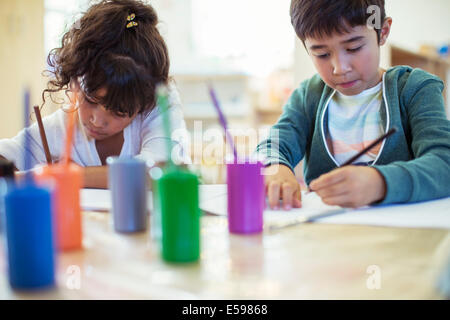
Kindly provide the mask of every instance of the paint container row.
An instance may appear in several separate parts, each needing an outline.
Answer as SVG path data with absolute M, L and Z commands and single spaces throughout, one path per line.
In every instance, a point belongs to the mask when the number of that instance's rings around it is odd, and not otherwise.
M 18 289 L 33 289 L 53 286 L 55 282 L 55 248 L 59 251 L 77 250 L 82 248 L 82 228 L 79 192 L 82 185 L 82 171 L 77 165 L 50 165 L 37 170 L 35 178 L 21 183 L 14 182 L 10 163 L 2 163 L 2 170 L 5 174 L 0 183 L 0 226 L 6 233 L 9 281 L 12 287 Z M 163 171 L 162 175 L 153 181 L 154 206 L 152 222 L 152 236 L 160 242 L 163 259 L 170 262 L 189 262 L 198 261 L 200 254 L 200 219 L 198 178 L 195 174 L 179 167 L 168 167 Z M 116 232 L 125 233 L 146 231 L 149 218 L 147 185 L 149 184 L 146 163 L 135 158 L 110 157 L 107 161 L 109 169 L 109 187 L 111 191 L 113 224 Z M 262 232 L 263 226 L 264 188 L 261 163 L 251 163 L 247 161 L 243 163 L 228 163 L 228 212 L 229 232 L 243 234 Z

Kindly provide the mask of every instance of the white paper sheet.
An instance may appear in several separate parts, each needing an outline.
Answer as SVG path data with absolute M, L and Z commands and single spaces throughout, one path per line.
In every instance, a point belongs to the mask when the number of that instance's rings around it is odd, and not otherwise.
M 392 205 L 359 208 L 355 210 L 351 209 L 343 209 L 337 206 L 330 206 L 323 204 L 320 198 L 314 192 L 302 197 L 302 208 L 288 211 L 280 210 L 265 210 L 264 214 L 265 228 L 278 228 L 309 220 L 322 223 L 339 224 L 350 224 L 417 228 L 437 228 L 450 229 L 450 197 L 443 199 L 412 204 Z M 227 194 L 226 185 L 201 185 L 199 189 L 200 193 L 200 208 L 207 213 L 227 216 Z M 81 189 L 81 206 L 84 211 L 111 211 L 111 196 L 109 190 L 95 189 Z M 152 209 L 152 195 L 149 191 L 149 208 Z M 322 217 L 323 214 L 331 214 L 327 217 Z
M 112 207 L 111 200 L 111 194 L 109 189 L 88 189 L 86 188 L 81 190 L 80 196 L 81 206 L 82 210 L 89 211 L 95 211 L 106 212 L 110 211 Z M 226 195 L 226 186 L 222 185 L 199 185 L 199 201 L 201 202 L 205 196 L 208 199 L 212 199 L 218 196 Z M 153 192 L 149 191 L 149 203 L 150 210 L 152 207 L 152 193 Z
M 352 210 L 342 215 L 338 215 L 321 219 L 320 222 L 324 223 L 341 224 L 358 224 L 380 226 L 405 227 L 414 228 L 433 228 L 450 229 L 450 197 L 442 199 L 411 204 L 389 205 L 363 208 L 356 210 Z
M 81 206 L 82 210 L 87 211 L 110 211 L 112 206 L 111 199 L 110 190 L 100 189 L 82 189 L 80 195 Z
M 80 193 L 80 198 L 81 206 L 82 210 L 87 211 L 93 211 L 108 212 L 112 210 L 111 194 L 109 189 L 82 189 Z M 148 193 L 148 207 L 151 211 L 153 202 L 151 190 Z
M 264 215 L 265 227 L 280 227 L 301 222 L 305 220 L 312 220 L 316 217 L 315 222 L 335 224 L 349 224 L 383 226 L 417 228 L 437 228 L 450 229 L 450 197 L 443 199 L 411 204 L 376 206 L 378 207 L 367 207 L 356 209 L 343 209 L 337 206 L 329 206 L 323 203 L 316 193 L 311 193 L 302 197 L 302 208 L 288 211 L 280 210 L 265 210 Z M 222 184 L 223 192 L 221 196 L 219 192 L 220 187 L 215 186 L 215 195 L 208 198 L 207 187 L 199 208 L 209 213 L 227 216 L 227 205 L 226 186 Z M 331 216 L 316 218 L 325 213 Z
M 106 212 L 110 211 L 112 207 L 111 200 L 111 194 L 109 189 L 86 189 L 81 189 L 80 196 L 81 206 L 82 210 L 89 211 L 95 211 Z M 199 185 L 199 202 L 206 200 L 202 198 L 212 199 L 216 197 L 226 195 L 226 186 L 222 185 Z M 149 204 L 150 210 L 152 207 L 152 193 L 153 192 L 149 191 Z

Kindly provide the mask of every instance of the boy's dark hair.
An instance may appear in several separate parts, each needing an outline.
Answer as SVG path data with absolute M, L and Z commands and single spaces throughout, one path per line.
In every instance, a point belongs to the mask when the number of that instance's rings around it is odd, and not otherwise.
M 376 5 L 379 9 L 381 26 L 386 17 L 384 4 L 385 0 L 335 0 L 331 1 L 327 0 L 292 0 L 290 10 L 291 22 L 298 37 L 304 42 L 307 37 L 314 38 L 326 36 L 330 36 L 334 33 L 342 34 L 349 31 L 348 26 L 353 27 L 367 24 L 368 19 L 372 16 L 373 12 L 366 10 L 371 6 Z M 375 29 L 379 43 L 381 29 Z
M 115 114 L 123 116 L 131 116 L 137 113 L 149 112 L 156 106 L 155 88 L 158 83 L 168 83 L 169 59 L 167 47 L 156 26 L 158 22 L 157 14 L 151 6 L 137 0 L 103 0 L 91 6 L 63 37 L 61 47 L 52 50 L 47 59 L 53 76 L 42 95 L 45 104 L 45 94 L 69 89 L 70 82 L 80 80 L 80 84 L 86 94 Z M 133 21 L 137 22 L 136 26 L 127 29 L 127 17 L 134 13 L 135 17 Z M 95 97 L 94 93 L 101 88 L 106 88 L 107 92 L 104 97 Z

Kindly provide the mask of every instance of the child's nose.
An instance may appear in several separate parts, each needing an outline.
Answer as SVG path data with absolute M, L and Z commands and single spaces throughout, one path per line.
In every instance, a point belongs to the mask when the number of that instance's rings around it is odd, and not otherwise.
M 351 71 L 351 66 L 348 60 L 344 57 L 342 57 L 336 56 L 333 61 L 333 74 L 336 75 L 343 75 Z
M 90 120 L 91 124 L 95 126 L 96 127 L 102 127 L 106 126 L 106 122 L 104 118 L 98 113 L 97 112 L 93 112 L 91 115 Z

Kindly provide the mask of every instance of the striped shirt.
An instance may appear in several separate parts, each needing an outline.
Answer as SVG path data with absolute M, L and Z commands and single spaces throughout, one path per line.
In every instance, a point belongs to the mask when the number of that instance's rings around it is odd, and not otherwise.
M 327 112 L 327 132 L 326 137 L 329 150 L 337 163 L 341 165 L 346 161 L 363 149 L 384 133 L 383 125 L 380 114 L 380 109 L 382 102 L 382 81 L 375 86 L 353 96 L 346 96 L 337 91 L 330 101 Z M 375 160 L 381 148 L 380 143 L 358 159 L 352 164 L 370 164 Z

